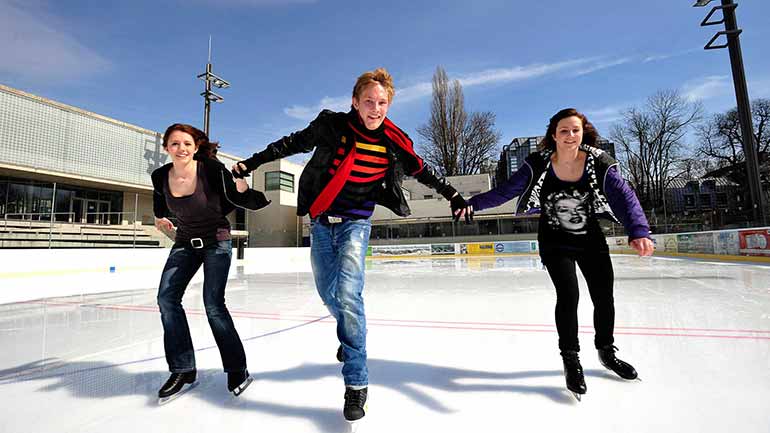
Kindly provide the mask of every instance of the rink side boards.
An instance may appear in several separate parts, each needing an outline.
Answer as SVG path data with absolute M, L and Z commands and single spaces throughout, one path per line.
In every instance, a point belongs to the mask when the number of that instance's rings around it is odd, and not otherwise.
M 651 236 L 656 246 L 655 255 L 671 257 L 682 257 L 709 260 L 770 263 L 770 228 L 749 228 L 716 231 L 653 235 Z M 367 254 L 368 258 L 375 259 L 398 258 L 398 259 L 455 257 L 460 256 L 506 256 L 538 253 L 538 243 L 534 240 L 526 241 L 503 241 L 398 245 L 378 245 L 370 246 Z M 622 254 L 636 254 L 629 246 L 627 237 L 623 236 L 607 237 L 608 245 L 611 253 Z

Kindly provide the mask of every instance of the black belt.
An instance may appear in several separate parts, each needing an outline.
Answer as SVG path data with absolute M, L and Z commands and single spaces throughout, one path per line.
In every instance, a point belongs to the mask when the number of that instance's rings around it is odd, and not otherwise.
M 179 241 L 175 242 L 175 246 L 184 247 L 190 247 L 194 249 L 202 249 L 208 246 L 219 242 L 216 237 L 208 237 L 204 238 L 196 237 L 197 238 L 192 238 L 187 241 Z

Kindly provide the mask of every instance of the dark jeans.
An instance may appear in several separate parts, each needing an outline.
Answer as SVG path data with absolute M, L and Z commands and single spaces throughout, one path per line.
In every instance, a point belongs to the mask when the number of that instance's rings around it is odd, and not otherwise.
M 240 372 L 246 370 L 246 359 L 244 349 L 229 312 L 225 304 L 225 288 L 231 262 L 232 250 L 231 240 L 217 242 L 198 250 L 190 247 L 172 248 L 162 274 L 157 298 L 164 331 L 164 347 L 169 370 L 174 373 L 188 372 L 196 369 L 194 351 L 187 319 L 181 301 L 188 284 L 202 264 L 204 272 L 203 297 L 207 318 L 219 350 L 225 372 Z
M 615 318 L 613 291 L 614 275 L 609 253 L 584 254 L 554 254 L 542 258 L 544 264 L 556 289 L 557 299 L 555 311 L 556 324 L 559 337 L 559 347 L 561 351 L 569 350 L 576 351 L 580 350 L 578 338 L 578 319 L 577 314 L 579 294 L 575 263 L 577 263 L 587 283 L 590 296 L 594 306 L 594 312 L 593 316 L 595 333 L 594 342 L 596 349 L 613 343 L 614 319 Z

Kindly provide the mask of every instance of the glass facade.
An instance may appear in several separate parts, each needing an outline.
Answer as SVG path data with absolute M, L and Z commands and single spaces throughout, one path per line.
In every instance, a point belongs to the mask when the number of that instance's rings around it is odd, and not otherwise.
M 0 87 L 0 141 L 4 150 L 0 154 L 0 161 L 14 165 L 130 184 L 151 186 L 150 173 L 167 162 L 167 155 L 161 147 L 162 134 L 123 123 L 101 116 L 21 92 Z
M 44 221 L 49 221 L 53 211 L 55 221 L 62 222 L 100 224 L 120 224 L 122 215 L 123 203 L 123 193 L 119 192 L 94 189 L 57 183 L 55 201 L 53 196 L 54 184 L 37 182 L 28 180 L 0 177 L 0 216 L 9 219 Z
M 281 171 L 265 172 L 265 191 L 277 190 L 281 190 L 289 192 L 294 192 L 294 175 L 292 174 Z

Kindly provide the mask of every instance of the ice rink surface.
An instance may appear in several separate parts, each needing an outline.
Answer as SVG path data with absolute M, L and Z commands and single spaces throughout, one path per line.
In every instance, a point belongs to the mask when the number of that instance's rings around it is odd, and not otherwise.
M 635 365 L 643 381 L 626 382 L 602 368 L 593 347 L 592 305 L 581 277 L 581 357 L 589 390 L 579 403 L 566 391 L 553 320 L 555 293 L 536 256 L 509 257 L 390 260 L 368 261 L 365 292 L 370 378 L 368 413 L 358 432 L 567 432 L 770 432 L 770 266 L 614 255 L 617 357 Z M 234 265 L 226 299 L 245 347 L 249 368 L 256 381 L 237 399 L 226 391 L 226 377 L 203 310 L 199 283 L 189 288 L 184 301 L 196 348 L 199 386 L 165 406 L 157 406 L 157 391 L 168 375 L 163 353 L 161 324 L 154 289 L 0 304 L 0 432 L 133 432 L 347 432 L 350 428 L 341 416 L 344 389 L 336 353 L 335 325 L 317 296 L 310 273 L 247 274 Z

